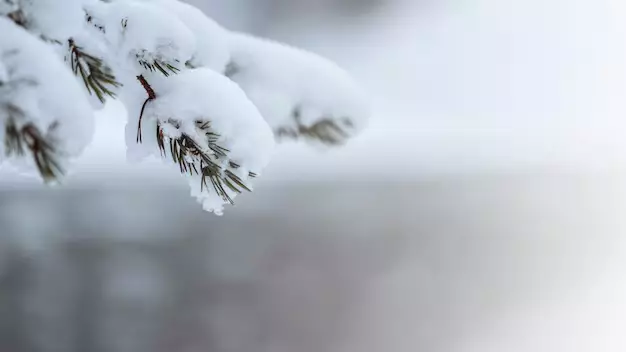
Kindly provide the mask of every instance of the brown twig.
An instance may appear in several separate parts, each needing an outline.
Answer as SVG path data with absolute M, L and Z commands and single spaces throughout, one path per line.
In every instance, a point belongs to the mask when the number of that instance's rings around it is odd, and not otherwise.
M 138 75 L 137 78 L 145 90 L 148 96 L 144 102 L 141 109 L 138 123 L 137 138 L 137 143 L 142 143 L 141 125 L 144 112 L 146 106 L 149 101 L 156 99 L 156 94 L 153 89 L 142 75 Z

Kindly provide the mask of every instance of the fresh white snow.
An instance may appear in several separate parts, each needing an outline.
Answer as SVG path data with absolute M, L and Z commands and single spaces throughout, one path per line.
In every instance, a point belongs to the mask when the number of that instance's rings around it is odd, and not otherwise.
M 1 16 L 0 18 L 0 51 L 2 62 L 0 69 L 0 107 L 13 106 L 24 112 L 24 116 L 13 116 L 15 124 L 20 128 L 30 123 L 35 125 L 40 131 L 58 142 L 60 161 L 63 167 L 68 158 L 77 157 L 91 141 L 93 133 L 93 112 L 83 91 L 68 68 L 56 57 L 56 53 L 46 44 Z M 0 125 L 4 126 L 10 115 L 0 113 Z M 0 143 L 0 155 L 5 156 L 4 143 Z M 5 133 L 3 127 L 0 133 Z
M 273 129 L 288 128 L 297 129 L 298 126 L 310 127 L 321 119 L 330 118 L 343 126 L 348 133 L 356 133 L 362 129 L 368 118 L 368 106 L 364 94 L 346 72 L 330 61 L 302 50 L 269 40 L 258 38 L 242 33 L 233 33 L 230 42 L 234 69 L 230 77 L 243 88 Z M 349 120 L 348 124 L 344 124 L 343 118 Z M 298 117 L 293 116 L 297 109 Z
M 288 46 L 228 31 L 194 7 L 176 0 L 143 0 L 113 1 L 75 0 L 60 2 L 52 0 L 27 0 L 11 5 L 6 1 L 0 11 L 4 15 L 18 10 L 27 30 L 2 17 L 3 37 L 0 41 L 0 76 L 12 75 L 12 64 L 21 72 L 30 72 L 42 82 L 35 89 L 27 85 L 3 90 L 0 99 L 17 99 L 26 113 L 25 123 L 32 120 L 44 131 L 58 121 L 58 137 L 64 155 L 78 155 L 91 140 L 93 111 L 103 106 L 85 86 L 85 76 L 93 79 L 99 69 L 75 54 L 74 47 L 103 61 L 102 70 L 110 71 L 120 85 L 105 87 L 122 102 L 127 120 L 125 136 L 128 159 L 139 162 L 150 156 L 162 157 L 156 134 L 162 132 L 165 143 L 188 136 L 218 166 L 220 178 L 231 175 L 251 190 L 251 175 L 258 176 L 270 161 L 274 145 L 274 131 L 288 129 L 300 133 L 299 128 L 308 128 L 321 121 L 331 121 L 345 131 L 344 140 L 362 129 L 368 116 L 367 104 L 363 93 L 344 71 L 328 60 Z M 216 188 L 201 187 L 201 175 L 184 173 L 192 187 L 192 192 L 206 210 L 221 213 L 223 205 L 236 196 L 235 191 L 228 189 L 221 196 Z M 69 64 L 77 60 L 83 73 L 72 76 Z M 199 129 L 199 123 L 210 127 L 211 134 Z M 6 57 L 16 50 L 19 62 Z M 212 144 L 226 151 L 225 155 L 218 155 Z M 200 160 L 188 157 L 188 163 Z M 181 166 L 166 159 L 175 168 Z M 216 141 L 210 141 L 213 135 L 219 136 Z M 4 36 L 15 31 L 17 36 Z

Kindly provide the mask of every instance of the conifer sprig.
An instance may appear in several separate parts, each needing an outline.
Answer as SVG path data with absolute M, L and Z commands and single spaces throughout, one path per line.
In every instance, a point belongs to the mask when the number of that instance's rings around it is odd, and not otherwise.
M 160 121 L 157 120 L 156 129 L 156 142 L 163 157 L 169 155 L 174 163 L 178 164 L 181 174 L 199 175 L 201 179 L 201 190 L 209 189 L 209 182 L 217 194 L 227 203 L 235 204 L 227 189 L 238 194 L 244 191 L 251 191 L 244 181 L 233 171 L 241 167 L 228 159 L 229 150 L 219 144 L 220 135 L 212 129 L 209 121 L 195 120 L 195 128 L 201 138 L 205 138 L 207 149 L 202 147 L 195 139 L 183 132 L 177 137 L 171 137 L 166 135 Z M 143 104 L 138 121 L 137 143 L 142 143 L 141 128 L 144 111 L 147 104 L 157 98 L 157 94 L 143 75 L 138 75 L 138 80 L 146 92 L 147 97 Z M 170 118 L 166 123 L 177 129 L 181 127 L 180 122 Z M 249 171 L 248 176 L 253 178 L 258 175 Z M 229 160 L 224 168 L 223 164 L 225 160 Z
M 16 123 L 16 118 L 23 114 L 21 110 L 10 105 L 5 108 L 9 115 L 5 124 L 5 152 L 7 157 L 15 156 L 20 157 L 25 155 L 26 151 L 30 152 L 34 162 L 42 178 L 47 182 L 58 180 L 65 173 L 58 160 L 59 156 L 53 140 L 50 135 L 58 125 L 54 124 L 50 127 L 47 136 L 43 134 L 38 127 L 31 123 L 18 127 Z
M 112 91 L 122 85 L 116 79 L 111 70 L 102 60 L 85 52 L 82 47 L 78 46 L 73 39 L 69 39 L 70 59 L 70 64 L 75 75 L 80 75 L 87 89 L 90 94 L 94 94 L 103 104 L 106 100 L 106 96 L 113 98 L 117 95 Z
M 303 137 L 316 140 L 326 145 L 335 146 L 344 144 L 350 135 L 340 123 L 349 128 L 354 126 L 351 120 L 347 118 L 337 120 L 337 119 L 326 118 L 318 121 L 309 127 L 299 123 L 296 127 L 282 127 L 277 129 L 276 133 L 278 137 L 287 137 L 292 139 L 296 139 Z
M 138 63 L 147 70 L 151 72 L 161 72 L 164 76 L 168 77 L 173 74 L 177 74 L 180 70 L 175 66 L 169 63 L 162 60 L 157 59 L 151 60 L 147 60 L 142 58 L 138 58 Z
M 210 129 L 210 123 L 197 121 L 196 126 L 207 138 L 209 150 L 205 150 L 191 137 L 183 132 L 178 138 L 166 137 L 160 122 L 157 122 L 156 133 L 157 143 L 163 157 L 167 156 L 169 149 L 169 155 L 173 161 L 179 165 L 181 173 L 187 173 L 192 176 L 201 175 L 201 189 L 209 189 L 209 181 L 217 194 L 227 203 L 235 204 L 227 189 L 237 194 L 251 190 L 241 178 L 232 171 L 240 166 L 233 162 L 229 162 L 226 168 L 221 166 L 221 161 L 227 158 L 229 150 L 216 143 L 220 136 Z M 172 126 L 177 127 L 176 121 L 168 121 Z M 255 173 L 250 172 L 249 177 L 256 177 Z M 170 148 L 165 148 L 168 143 Z

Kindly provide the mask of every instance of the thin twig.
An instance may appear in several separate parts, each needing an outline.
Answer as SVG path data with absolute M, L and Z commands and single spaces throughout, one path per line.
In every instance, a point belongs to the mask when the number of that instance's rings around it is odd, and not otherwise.
M 146 106 L 149 101 L 156 99 L 156 93 L 144 77 L 143 75 L 139 75 L 137 78 L 143 87 L 146 92 L 148 96 L 144 102 L 141 109 L 139 117 L 137 132 L 137 140 L 136 138 L 137 143 L 142 143 L 142 134 L 141 129 L 142 119 L 144 112 Z

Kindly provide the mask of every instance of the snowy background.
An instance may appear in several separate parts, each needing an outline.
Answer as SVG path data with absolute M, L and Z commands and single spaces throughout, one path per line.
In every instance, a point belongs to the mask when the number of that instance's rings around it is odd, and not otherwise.
M 622 332 L 626 317 L 626 172 L 626 122 L 626 6 L 620 0 L 387 0 L 192 0 L 227 28 L 249 31 L 291 43 L 332 58 L 346 68 L 370 93 L 375 113 L 369 130 L 342 150 L 322 152 L 295 145 L 282 145 L 252 195 L 245 195 L 222 219 L 202 212 L 173 175 L 157 162 L 135 165 L 125 162 L 124 118 L 115 104 L 97 117 L 97 137 L 64 187 L 51 190 L 2 170 L 0 184 L 0 351 L 326 351 L 539 351 L 624 351 L 626 340 Z

